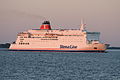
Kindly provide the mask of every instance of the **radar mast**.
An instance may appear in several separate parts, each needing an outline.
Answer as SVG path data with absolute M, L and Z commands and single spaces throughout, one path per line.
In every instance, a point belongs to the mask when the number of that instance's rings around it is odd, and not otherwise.
M 81 19 L 81 23 L 80 28 L 81 31 L 86 31 L 86 26 L 85 28 L 86 23 L 85 25 L 83 19 Z

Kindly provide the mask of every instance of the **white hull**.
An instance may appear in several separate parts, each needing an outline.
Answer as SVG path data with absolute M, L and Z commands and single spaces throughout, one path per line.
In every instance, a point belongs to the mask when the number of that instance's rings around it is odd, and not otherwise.
M 84 52 L 89 51 L 93 51 L 97 52 L 101 51 L 105 51 L 107 47 L 105 44 L 94 44 L 85 46 L 80 48 L 75 48 L 77 49 L 70 47 L 72 48 L 62 48 L 58 47 L 54 48 L 50 47 L 43 48 L 45 47 L 41 47 L 37 46 L 39 47 L 35 46 L 20 46 L 13 44 L 12 44 L 9 49 L 12 50 L 20 50 L 18 51 L 22 50 L 27 51 L 31 50 L 36 51 L 75 51 L 79 52 L 83 51 Z
M 100 43 L 99 38 L 100 33 L 98 32 L 88 32 L 85 30 L 84 29 L 83 25 L 80 27 L 83 27 L 79 30 L 52 30 L 50 26 L 50 23 L 48 22 L 44 22 L 44 23 L 41 27 L 41 29 L 35 29 L 26 31 L 18 34 L 17 39 L 15 42 L 16 43 L 11 44 L 10 48 L 8 49 L 13 50 L 31 50 L 48 51 L 105 51 L 107 47 L 108 46 L 102 43 Z

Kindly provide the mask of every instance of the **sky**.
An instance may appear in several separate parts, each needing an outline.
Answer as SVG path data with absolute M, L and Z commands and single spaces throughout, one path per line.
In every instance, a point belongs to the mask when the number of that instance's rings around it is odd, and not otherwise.
M 80 27 L 80 20 L 83 19 L 84 19 L 84 23 L 86 24 L 86 28 L 88 31 L 99 32 L 101 33 L 100 37 L 100 41 L 104 43 L 109 44 L 112 46 L 120 46 L 120 8 L 120 0 L 0 0 L 0 43 L 12 42 L 16 40 L 17 34 L 17 33 L 28 30 L 29 29 L 39 29 L 40 26 L 44 20 L 49 20 L 51 23 L 52 28 L 59 29 L 79 29 Z

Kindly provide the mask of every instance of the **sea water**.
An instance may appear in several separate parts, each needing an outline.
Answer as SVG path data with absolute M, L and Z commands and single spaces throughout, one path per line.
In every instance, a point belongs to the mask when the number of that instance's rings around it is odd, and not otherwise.
M 77 52 L 77 53 L 70 52 L 64 53 L 66 52 L 27 52 L 13 51 L 9 51 L 1 49 L 0 50 L 0 80 L 120 80 L 120 50 L 108 50 L 108 52 L 106 53 L 81 53 Z

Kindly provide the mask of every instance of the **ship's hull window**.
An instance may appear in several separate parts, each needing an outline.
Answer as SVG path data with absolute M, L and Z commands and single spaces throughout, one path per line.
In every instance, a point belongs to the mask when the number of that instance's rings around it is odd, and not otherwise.
M 97 47 L 94 47 L 94 49 L 97 49 Z

